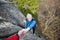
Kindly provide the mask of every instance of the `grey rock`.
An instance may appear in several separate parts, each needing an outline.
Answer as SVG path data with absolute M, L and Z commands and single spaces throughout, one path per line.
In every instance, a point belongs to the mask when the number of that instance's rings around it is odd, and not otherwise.
M 36 35 L 37 34 L 32 34 L 31 31 L 29 32 L 19 39 L 22 40 L 45 40 L 47 39 L 42 36 L 41 38 Z
M 0 16 L 4 18 L 8 21 L 14 24 L 17 24 L 21 26 L 24 26 L 24 20 L 25 20 L 25 16 L 22 14 L 22 12 L 17 9 L 14 4 L 11 5 L 12 4 L 4 3 L 4 4 L 1 3 L 0 5 Z M 2 2 L 2 0 L 0 2 Z M 4 0 L 3 1 L 5 2 Z M 7 2 L 7 1 L 6 1 Z
M 2 22 L 4 23 L 0 23 L 0 37 L 3 37 L 11 35 L 18 32 L 20 29 L 21 31 L 21 28 L 8 22 Z

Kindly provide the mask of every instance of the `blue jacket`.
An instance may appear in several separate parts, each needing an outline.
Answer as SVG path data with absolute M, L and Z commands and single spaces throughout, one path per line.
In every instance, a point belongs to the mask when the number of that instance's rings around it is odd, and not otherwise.
M 26 18 L 25 27 L 25 28 L 29 27 L 31 29 L 34 27 L 36 27 L 36 21 L 37 20 L 33 19 L 30 21 L 29 22 Z

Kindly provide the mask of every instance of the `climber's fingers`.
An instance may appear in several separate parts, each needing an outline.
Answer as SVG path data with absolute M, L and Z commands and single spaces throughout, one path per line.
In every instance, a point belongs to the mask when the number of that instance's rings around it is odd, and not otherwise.
M 19 31 L 18 34 L 20 37 L 24 35 L 24 29 L 23 29 Z

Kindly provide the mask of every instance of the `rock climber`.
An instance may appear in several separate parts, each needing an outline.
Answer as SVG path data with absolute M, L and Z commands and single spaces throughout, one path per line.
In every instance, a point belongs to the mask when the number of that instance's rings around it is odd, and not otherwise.
M 11 36 L 7 38 L 4 38 L 4 40 L 19 40 L 19 38 L 25 34 L 30 30 L 33 29 L 33 34 L 35 32 L 36 22 L 36 21 L 32 16 L 32 15 L 28 13 L 26 17 L 26 20 L 24 21 L 25 25 L 24 27 L 26 27 L 18 32 L 18 33 Z

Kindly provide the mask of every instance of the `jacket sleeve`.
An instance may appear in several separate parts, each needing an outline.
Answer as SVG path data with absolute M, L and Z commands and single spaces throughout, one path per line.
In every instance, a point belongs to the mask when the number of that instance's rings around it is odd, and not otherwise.
M 31 30 L 34 26 L 35 28 L 36 22 L 36 21 L 33 21 L 29 27 Z

